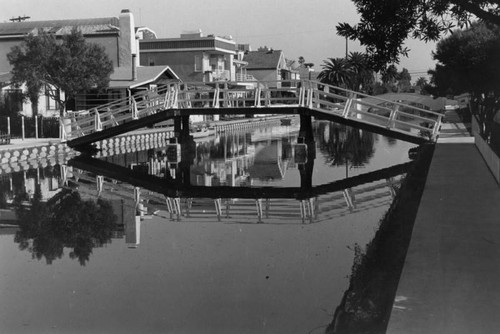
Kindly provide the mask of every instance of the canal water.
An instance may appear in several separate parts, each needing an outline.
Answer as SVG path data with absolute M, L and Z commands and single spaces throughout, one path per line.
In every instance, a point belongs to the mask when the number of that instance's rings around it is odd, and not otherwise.
M 295 122 L 286 126 L 275 123 L 253 129 L 224 132 L 194 140 L 178 152 L 173 146 L 161 145 L 141 151 L 139 147 L 123 147 L 101 152 L 92 158 L 80 156 L 64 163 L 1 175 L 3 227 L 0 235 L 0 333 L 324 333 L 348 287 L 356 249 L 362 249 L 372 239 L 399 186 L 409 163 L 409 150 L 415 145 L 329 122 L 313 122 L 314 143 L 304 144 L 300 138 L 299 127 Z M 5 221 L 14 210 L 20 221 Z

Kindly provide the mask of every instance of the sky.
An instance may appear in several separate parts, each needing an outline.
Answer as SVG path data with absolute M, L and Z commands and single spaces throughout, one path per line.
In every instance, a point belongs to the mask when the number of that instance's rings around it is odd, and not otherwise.
M 8 22 L 12 17 L 29 16 L 31 21 L 104 17 L 118 17 L 122 9 L 128 9 L 133 13 L 136 26 L 145 26 L 156 32 L 158 38 L 178 38 L 182 32 L 201 30 L 205 35 L 212 34 L 223 36 L 231 36 L 237 43 L 250 44 L 253 50 L 263 46 L 283 51 L 286 58 L 296 60 L 301 56 L 308 62 L 314 63 L 315 71 L 321 71 L 323 62 L 329 58 L 344 57 L 346 49 L 345 39 L 336 35 L 335 26 L 340 22 L 355 24 L 360 20 L 352 0 L 254 0 L 250 1 L 232 0 L 185 0 L 179 1 L 163 0 L 0 0 L 0 22 Z M 435 48 L 435 43 L 426 43 L 410 39 L 406 44 L 411 50 L 408 58 L 402 58 L 397 68 L 407 68 L 414 80 L 421 76 L 426 76 L 427 70 L 435 67 L 435 63 L 432 59 L 431 53 Z M 348 52 L 365 50 L 356 42 L 348 41 Z

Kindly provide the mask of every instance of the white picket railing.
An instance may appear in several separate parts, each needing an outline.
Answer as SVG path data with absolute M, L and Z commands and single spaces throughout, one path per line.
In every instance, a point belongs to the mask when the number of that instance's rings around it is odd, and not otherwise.
M 207 108 L 217 109 L 232 108 L 294 108 L 301 107 L 367 124 L 418 137 L 424 137 L 430 140 L 436 140 L 441 124 L 442 114 L 402 103 L 383 99 L 314 81 L 294 81 L 259 82 L 254 88 L 250 89 L 232 82 L 196 83 L 173 83 L 150 90 L 88 110 L 70 113 L 61 120 L 62 138 L 67 141 L 160 112 L 171 109 L 193 109 L 193 114 L 197 114 L 194 109 Z M 251 113 L 245 110 L 245 114 Z

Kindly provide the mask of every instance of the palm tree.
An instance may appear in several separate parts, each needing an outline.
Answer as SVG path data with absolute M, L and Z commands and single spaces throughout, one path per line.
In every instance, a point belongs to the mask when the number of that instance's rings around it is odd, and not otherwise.
M 353 72 L 353 77 L 351 80 L 352 86 L 351 88 L 356 91 L 360 91 L 365 89 L 373 83 L 374 79 L 373 72 L 369 64 L 368 58 L 366 54 L 358 52 L 351 52 L 348 57 L 347 60 Z
M 347 88 L 351 87 L 353 74 L 353 71 L 348 61 L 344 58 L 329 58 L 329 60 L 324 62 L 322 66 L 323 70 L 319 73 L 318 78 L 321 82 L 335 86 L 338 86 Z
M 383 83 L 386 84 L 395 84 L 396 80 L 397 80 L 398 72 L 396 66 L 393 64 L 392 64 L 386 68 L 382 73 L 382 77 L 381 78 Z

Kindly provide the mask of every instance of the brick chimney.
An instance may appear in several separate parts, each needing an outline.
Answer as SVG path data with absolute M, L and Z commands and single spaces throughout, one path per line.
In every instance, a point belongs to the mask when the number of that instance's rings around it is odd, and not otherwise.
M 132 70 L 133 60 L 132 55 L 134 54 L 138 55 L 135 34 L 135 27 L 133 14 L 127 9 L 123 9 L 119 17 L 119 22 L 120 34 L 118 46 L 119 50 L 118 67 L 130 67 Z

